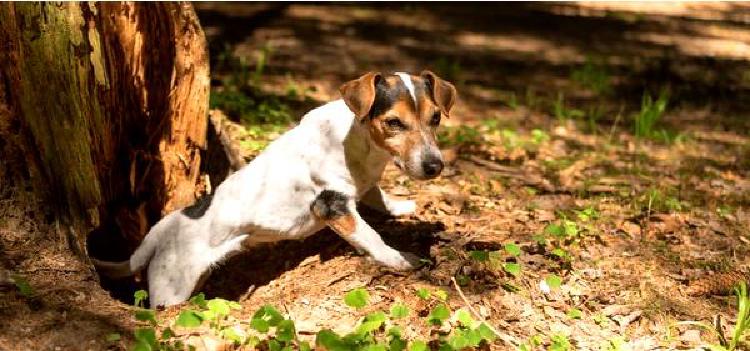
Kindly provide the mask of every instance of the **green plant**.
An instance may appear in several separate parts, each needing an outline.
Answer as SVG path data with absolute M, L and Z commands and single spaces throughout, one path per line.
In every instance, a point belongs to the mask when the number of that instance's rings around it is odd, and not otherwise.
M 502 252 L 504 251 L 508 258 L 514 259 L 523 253 L 521 249 L 516 243 L 508 243 L 504 245 L 503 251 L 474 250 L 469 252 L 469 257 L 476 261 L 482 263 L 495 270 L 501 269 L 515 277 L 521 276 L 522 266 L 516 262 L 507 262 Z
M 603 116 L 605 112 L 604 108 L 601 104 L 597 104 L 597 105 L 589 107 L 585 113 L 588 131 L 591 133 L 597 133 L 597 123 Z
M 566 336 L 561 334 L 556 334 L 551 337 L 551 343 L 548 349 L 550 351 L 566 351 L 571 350 L 572 346 L 570 342 Z
M 575 69 L 571 72 L 571 79 L 586 88 L 598 94 L 608 94 L 611 90 L 611 78 L 604 65 L 595 63 L 591 57 L 587 57 L 586 61 L 582 67 Z
M 553 112 L 556 117 L 559 121 L 564 121 L 573 118 L 580 118 L 585 116 L 584 112 L 578 109 L 572 109 L 566 108 L 565 103 L 565 98 L 563 93 L 559 92 L 556 99 L 553 104 Z
M 359 309 L 367 305 L 369 298 L 369 294 L 366 289 L 362 288 L 358 288 L 350 291 L 344 296 L 344 300 L 347 305 L 354 308 Z
M 671 337 L 671 330 L 673 326 L 684 325 L 688 325 L 697 326 L 714 334 L 718 340 L 719 344 L 710 344 L 706 346 L 713 351 L 733 351 L 739 349 L 747 349 L 750 345 L 747 340 L 750 336 L 750 296 L 748 296 L 747 286 L 745 282 L 740 282 L 735 288 L 735 293 L 737 297 L 737 316 L 735 324 L 729 339 L 724 334 L 723 328 L 721 324 L 721 319 L 717 316 L 714 321 L 713 325 L 704 322 L 688 321 L 677 322 L 670 326 L 667 337 Z
M 459 146 L 457 147 L 466 146 L 476 146 L 484 143 L 484 139 L 481 132 L 475 127 L 465 125 L 461 125 L 456 127 L 446 127 L 439 131 L 437 137 L 438 144 L 441 148 Z
M 511 92 L 509 98 L 508 96 L 507 105 L 514 110 L 517 110 L 519 106 L 519 105 L 518 99 L 515 92 Z
M 417 289 L 420 298 L 429 299 L 432 295 L 439 301 L 431 309 L 425 320 L 428 325 L 437 328 L 452 320 L 456 320 L 458 324 L 453 324 L 447 334 L 435 333 L 435 339 L 428 342 L 421 340 L 413 340 L 409 341 L 403 338 L 402 327 L 397 321 L 409 315 L 409 309 L 402 303 L 396 303 L 390 307 L 390 314 L 380 311 L 373 312 L 365 316 L 350 334 L 340 335 L 330 330 L 322 330 L 316 334 L 315 346 L 328 350 L 340 351 L 349 350 L 388 350 L 397 351 L 406 350 L 425 351 L 429 349 L 427 345 L 439 344 L 439 350 L 459 350 L 478 346 L 482 343 L 492 342 L 496 337 L 494 333 L 485 323 L 474 321 L 470 314 L 461 308 L 452 314 L 450 308 L 445 302 L 447 295 L 444 291 L 438 290 L 431 292 L 425 289 Z M 363 301 L 361 291 L 356 294 L 348 293 L 351 299 L 358 300 L 351 306 L 359 309 Z
M 548 141 L 550 140 L 550 138 L 549 134 L 542 130 L 538 129 L 534 129 L 531 131 L 531 135 L 532 139 L 531 140 L 534 145 L 538 145 Z
M 271 54 L 273 50 L 269 44 L 265 44 L 261 50 L 256 61 L 255 70 L 253 74 L 253 82 L 254 86 L 258 87 L 264 71 L 267 64 L 270 59 Z
M 655 127 L 657 123 L 662 117 L 666 110 L 669 98 L 666 90 L 662 90 L 660 93 L 658 98 L 654 101 L 648 93 L 644 93 L 641 104 L 641 108 L 639 112 L 634 115 L 634 129 L 636 138 L 640 139 L 645 138 L 652 138 L 655 134 Z
M 12 274 L 11 278 L 19 293 L 23 296 L 27 298 L 31 298 L 35 296 L 35 291 L 32 287 L 28 282 L 26 278 L 22 276 L 17 274 Z

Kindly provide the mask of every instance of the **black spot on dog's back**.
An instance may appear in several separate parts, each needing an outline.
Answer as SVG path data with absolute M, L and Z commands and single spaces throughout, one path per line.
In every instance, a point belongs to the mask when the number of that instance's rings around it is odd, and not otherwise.
M 195 219 L 201 218 L 209 208 L 212 202 L 213 194 L 207 194 L 198 199 L 194 204 L 189 206 L 182 209 L 182 213 L 190 218 Z

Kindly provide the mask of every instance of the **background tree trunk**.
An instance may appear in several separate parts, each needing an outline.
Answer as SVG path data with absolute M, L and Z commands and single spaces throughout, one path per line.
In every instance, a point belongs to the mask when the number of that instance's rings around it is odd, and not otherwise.
M 0 87 L 5 86 L 4 99 L 9 109 L 0 115 L 0 125 L 5 125 L 3 140 L 18 143 L 21 151 L 19 162 L 25 162 L 32 182 L 39 194 L 52 201 L 62 222 L 60 240 L 82 257 L 86 256 L 86 239 L 92 231 L 100 244 L 120 249 L 116 256 L 126 256 L 140 241 L 150 226 L 165 213 L 194 202 L 200 175 L 201 149 L 205 147 L 209 85 L 208 53 L 204 34 L 189 3 L 85 3 L 5 3 L 0 6 Z M 126 245 L 117 245 L 118 238 L 125 240 Z

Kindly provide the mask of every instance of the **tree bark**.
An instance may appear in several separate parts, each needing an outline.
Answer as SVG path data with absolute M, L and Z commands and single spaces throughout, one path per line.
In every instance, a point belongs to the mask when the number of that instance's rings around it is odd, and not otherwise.
M 10 3 L 0 4 L 0 85 L 5 87 L 4 94 L 8 112 L 0 115 L 0 124 L 10 125 L 14 134 L 0 137 L 19 139 L 34 187 L 53 204 L 63 225 L 61 239 L 80 255 L 86 257 L 86 239 L 92 231 L 99 232 L 104 240 L 112 244 L 118 235 L 128 244 L 124 251 L 131 251 L 141 240 L 150 226 L 165 213 L 194 202 L 200 174 L 201 149 L 205 147 L 209 85 L 208 53 L 204 34 L 191 5 L 187 3 Z

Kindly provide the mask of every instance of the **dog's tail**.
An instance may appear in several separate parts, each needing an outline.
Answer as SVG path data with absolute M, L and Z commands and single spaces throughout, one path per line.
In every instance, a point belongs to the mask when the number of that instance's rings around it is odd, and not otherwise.
M 156 249 L 159 233 L 153 230 L 146 236 L 141 244 L 131 256 L 128 260 L 117 262 L 104 261 L 90 258 L 99 273 L 110 278 L 121 278 L 131 276 L 145 268 L 151 259 Z

